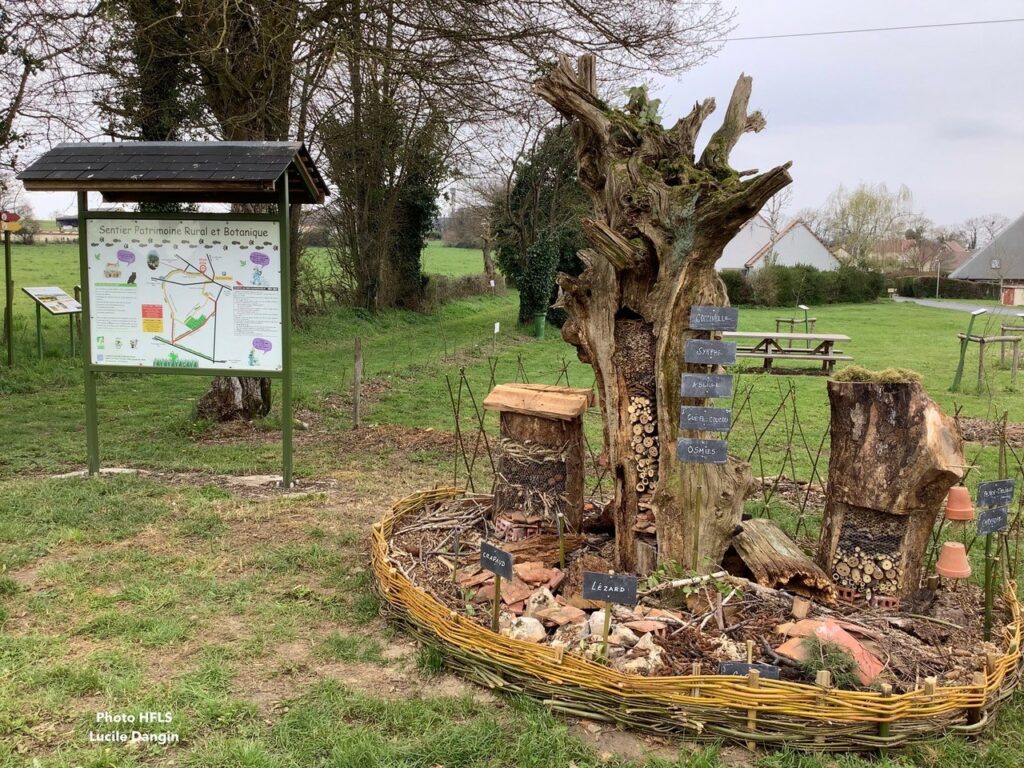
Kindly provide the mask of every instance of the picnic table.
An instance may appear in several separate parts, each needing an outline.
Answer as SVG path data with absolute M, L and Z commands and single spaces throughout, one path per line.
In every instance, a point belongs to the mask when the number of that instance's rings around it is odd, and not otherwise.
M 737 343 L 737 357 L 759 358 L 763 360 L 765 370 L 771 370 L 775 360 L 796 360 L 821 362 L 823 371 L 827 373 L 832 371 L 836 362 L 854 360 L 851 356 L 842 354 L 834 345 L 838 342 L 850 341 L 850 337 L 839 334 L 757 331 L 732 331 L 721 334 L 724 340 L 750 340 L 745 344 Z M 792 342 L 806 342 L 806 348 L 793 347 Z

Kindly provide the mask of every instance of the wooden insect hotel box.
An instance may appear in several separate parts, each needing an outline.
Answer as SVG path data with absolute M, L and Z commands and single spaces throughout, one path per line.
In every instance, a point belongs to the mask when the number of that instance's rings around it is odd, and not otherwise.
M 594 402 L 592 390 L 588 389 L 526 384 L 503 384 L 495 387 L 484 400 L 484 409 L 499 412 L 500 433 L 497 457 L 494 508 L 496 525 L 513 526 L 520 534 L 534 527 L 556 523 L 556 515 L 561 514 L 568 531 L 580 531 L 582 522 L 585 472 L 583 415 Z
M 949 488 L 961 478 L 965 464 L 960 437 L 955 422 L 941 411 L 916 381 L 829 381 L 828 389 L 831 411 L 831 449 L 825 511 L 817 561 L 835 583 L 841 598 L 891 605 L 919 588 L 928 540 Z

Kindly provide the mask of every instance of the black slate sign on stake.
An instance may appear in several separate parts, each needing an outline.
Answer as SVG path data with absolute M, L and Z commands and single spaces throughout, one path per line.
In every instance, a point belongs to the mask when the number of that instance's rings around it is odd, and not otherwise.
M 682 406 L 680 410 L 680 428 L 684 430 L 701 431 L 728 432 L 731 424 L 731 410 L 727 408 L 720 408 L 697 406 Z
M 780 680 L 780 668 L 774 665 L 763 663 L 749 663 L 737 661 L 724 661 L 719 663 L 718 673 L 722 675 L 745 676 L 752 670 L 756 670 L 760 673 L 760 677 L 764 679 L 776 680 Z
M 685 345 L 685 362 L 690 364 L 713 365 L 730 365 L 736 363 L 736 352 L 737 346 L 735 342 L 698 339 L 688 339 Z
M 977 492 L 977 504 L 979 508 L 998 507 L 1008 505 L 1012 502 L 1015 488 L 1015 482 L 1012 478 L 993 481 L 983 482 L 979 484 Z
M 633 606 L 637 604 L 637 576 L 627 574 L 612 574 L 584 571 L 583 576 L 582 595 L 584 599 L 597 600 Z
M 980 511 L 977 518 L 976 529 L 978 535 L 985 535 L 997 533 L 1007 529 L 1009 522 L 1009 510 L 1008 506 L 1000 506 L 1002 507 L 988 508 Z
M 737 326 L 738 310 L 732 307 L 704 306 L 692 306 L 690 311 L 689 328 L 695 330 L 710 330 L 735 331 Z
M 730 397 L 732 393 L 733 376 L 729 374 L 683 374 L 681 382 L 681 397 L 700 398 Z
M 485 541 L 480 542 L 480 563 L 482 568 L 508 580 L 513 579 L 513 555 Z
M 681 438 L 677 439 L 677 458 L 684 463 L 723 464 L 728 461 L 728 444 L 726 440 L 708 439 Z

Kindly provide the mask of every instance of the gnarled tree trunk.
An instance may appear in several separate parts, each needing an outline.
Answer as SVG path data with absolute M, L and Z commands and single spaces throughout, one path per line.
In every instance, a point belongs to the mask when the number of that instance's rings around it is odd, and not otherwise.
M 535 91 L 572 122 L 581 184 L 592 194 L 595 216 L 582 222 L 590 248 L 578 254 L 586 267 L 578 278 L 559 275 L 560 304 L 570 315 L 561 332 L 583 361 L 593 365 L 600 394 L 609 464 L 614 474 L 613 517 L 616 529 L 617 567 L 632 570 L 635 566 L 634 521 L 641 502 L 655 511 L 660 562 L 674 561 L 687 568 L 706 569 L 722 559 L 752 480 L 748 465 L 735 459 L 720 465 L 683 464 L 674 456 L 679 427 L 681 373 L 707 369 L 683 364 L 684 340 L 700 335 L 688 326 L 691 305 L 728 305 L 728 295 L 714 268 L 726 244 L 771 196 L 791 182 L 787 164 L 760 175 L 732 170 L 728 155 L 742 133 L 761 130 L 766 122 L 759 112 L 747 114 L 752 79 L 740 76 L 721 125 L 698 161 L 693 150 L 700 127 L 715 106 L 713 98 L 696 104 L 691 113 L 667 130 L 650 117 L 650 102 L 635 96 L 625 111 L 611 109 L 597 98 L 594 57 L 584 56 L 575 72 L 566 58 L 537 82 Z M 646 437 L 658 448 L 655 468 L 639 463 L 633 438 L 639 425 L 641 444 Z M 648 422 L 637 424 L 636 414 L 642 410 Z M 646 397 L 655 407 L 637 409 Z

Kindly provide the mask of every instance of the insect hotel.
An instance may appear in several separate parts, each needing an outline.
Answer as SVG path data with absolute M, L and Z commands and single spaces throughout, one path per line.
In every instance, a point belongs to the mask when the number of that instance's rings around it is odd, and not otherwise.
M 570 531 L 579 532 L 582 526 L 585 467 L 582 416 L 594 402 L 592 390 L 587 389 L 525 384 L 503 384 L 495 387 L 484 400 L 484 408 L 500 413 L 500 434 L 497 455 L 494 518 L 496 527 L 504 532 L 507 540 L 518 540 L 537 532 L 547 523 L 554 523 L 560 515 Z

